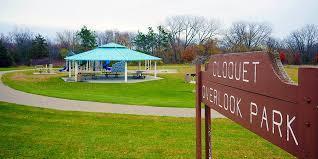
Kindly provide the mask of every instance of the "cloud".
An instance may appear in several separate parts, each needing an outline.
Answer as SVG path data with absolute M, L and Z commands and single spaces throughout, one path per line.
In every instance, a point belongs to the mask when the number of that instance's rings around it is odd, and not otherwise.
M 108 1 L 96 0 L 85 1 L 83 0 L 46 0 L 2 0 L 0 8 L 0 22 L 4 22 L 8 24 L 13 24 L 31 26 L 37 26 L 43 28 L 53 28 L 78 29 L 84 24 L 96 30 L 115 29 L 123 31 L 129 31 L 146 30 L 146 27 L 161 24 L 167 16 L 188 14 L 186 15 L 196 15 L 219 19 L 225 26 L 229 26 L 233 22 L 240 20 L 255 21 L 264 21 L 272 24 L 274 28 L 274 35 L 279 37 L 287 35 L 290 31 L 310 23 L 318 24 L 318 1 L 314 0 L 278 0 L 207 0 L 115 0 L 106 0 Z

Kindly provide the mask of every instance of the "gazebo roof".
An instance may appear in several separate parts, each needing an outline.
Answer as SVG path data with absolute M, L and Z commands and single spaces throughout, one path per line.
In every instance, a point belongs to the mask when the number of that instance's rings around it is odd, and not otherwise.
M 125 46 L 115 43 L 110 43 L 103 45 L 99 46 L 99 48 L 125 48 Z
M 122 45 L 114 43 L 109 43 L 104 45 L 103 45 L 91 50 L 65 58 L 66 60 L 77 61 L 87 61 L 85 60 L 94 61 L 103 61 L 107 60 L 114 61 L 132 61 L 153 60 L 161 60 L 161 58 L 149 55 L 136 51 L 129 49 Z
M 70 51 L 67 53 L 67 57 L 69 57 L 77 54 L 73 53 L 75 52 Z

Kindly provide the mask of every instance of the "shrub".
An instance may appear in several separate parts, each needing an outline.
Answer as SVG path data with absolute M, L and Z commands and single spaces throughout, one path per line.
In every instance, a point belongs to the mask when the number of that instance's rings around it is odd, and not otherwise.
M 196 57 L 198 50 L 199 49 L 195 46 L 191 46 L 187 47 L 183 52 L 182 50 L 181 56 L 182 60 L 186 62 L 191 62 Z
M 286 63 L 286 56 L 285 52 L 281 51 L 279 54 L 280 59 L 283 64 Z

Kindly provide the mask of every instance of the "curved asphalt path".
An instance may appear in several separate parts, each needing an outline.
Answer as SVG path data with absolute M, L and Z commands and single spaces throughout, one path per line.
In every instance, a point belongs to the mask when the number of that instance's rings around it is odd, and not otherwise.
M 143 106 L 131 105 L 117 104 L 105 103 L 86 101 L 81 101 L 65 99 L 51 97 L 39 95 L 32 94 L 16 90 L 9 87 L 3 84 L 1 80 L 1 76 L 6 73 L 11 72 L 18 71 L 14 70 L 12 71 L 0 71 L 0 101 L 24 105 L 29 106 L 45 108 L 68 111 L 98 112 L 110 113 L 125 114 L 145 115 L 160 116 L 183 117 L 195 117 L 195 108 L 179 108 L 165 107 Z M 225 117 L 212 109 L 211 114 L 212 118 L 222 118 Z M 202 116 L 204 116 L 204 109 L 202 109 Z

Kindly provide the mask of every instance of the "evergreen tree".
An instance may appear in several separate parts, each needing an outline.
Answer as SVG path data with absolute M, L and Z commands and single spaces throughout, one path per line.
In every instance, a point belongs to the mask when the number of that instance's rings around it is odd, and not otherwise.
M 35 37 L 36 38 L 32 41 L 31 54 L 31 59 L 37 59 L 41 58 L 48 57 L 49 53 L 48 49 L 48 45 L 44 37 L 43 38 L 40 34 Z
M 157 29 L 158 29 L 157 42 L 156 50 L 161 52 L 163 51 L 167 51 L 169 48 L 169 41 L 171 37 L 171 34 L 166 31 L 162 26 L 158 26 Z
M 163 57 L 162 54 L 169 49 L 169 39 L 171 35 L 165 31 L 163 27 L 162 26 L 158 26 L 157 29 L 158 29 L 158 33 L 154 31 L 152 27 L 149 27 L 148 30 L 147 34 L 146 34 L 139 32 L 138 33 L 136 37 L 134 38 L 133 42 L 137 49 L 143 52 L 149 53 L 153 55 L 158 55 L 162 57 Z
M 154 32 L 154 31 L 151 26 L 150 28 L 149 26 L 148 31 L 148 32 L 146 36 L 146 39 L 148 43 L 147 47 L 147 51 L 151 53 L 152 55 L 154 54 L 157 43 L 157 40 L 158 34 Z
M 138 32 L 138 33 L 134 39 L 133 38 L 133 42 L 136 47 L 136 49 L 143 52 L 147 52 L 147 42 L 146 37 L 147 35 L 141 32 Z
M 86 51 L 91 49 L 95 47 L 96 47 L 96 35 L 94 31 L 90 30 L 85 26 L 84 25 L 78 33 L 77 31 L 77 35 L 80 39 L 81 43 L 82 50 L 81 48 L 82 51 Z
M 8 51 L 1 40 L 0 41 L 0 67 L 7 67 L 12 65 L 13 63 L 13 58 L 9 55 Z

